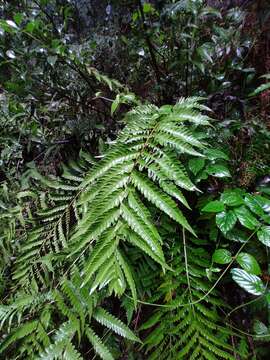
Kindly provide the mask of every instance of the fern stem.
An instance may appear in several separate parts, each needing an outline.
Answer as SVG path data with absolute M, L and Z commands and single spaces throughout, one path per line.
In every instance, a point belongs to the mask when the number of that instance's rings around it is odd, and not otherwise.
M 190 303 L 193 309 L 192 301 L 193 302 L 192 298 L 192 294 L 190 280 L 189 276 L 188 263 L 187 253 L 186 246 L 186 241 L 185 230 L 186 229 L 182 228 L 183 245 L 184 251 L 184 256 L 185 266 L 187 282 L 190 295 L 190 299 L 191 301 Z

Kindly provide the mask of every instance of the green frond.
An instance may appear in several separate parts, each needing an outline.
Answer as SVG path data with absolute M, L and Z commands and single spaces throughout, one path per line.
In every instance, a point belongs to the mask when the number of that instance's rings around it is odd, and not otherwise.
M 190 250 L 190 256 L 196 259 L 187 265 L 190 281 L 187 281 L 184 253 L 179 241 L 179 226 L 196 236 L 182 211 L 183 206 L 190 209 L 183 191 L 199 191 L 190 179 L 183 163 L 189 156 L 202 156 L 200 150 L 206 146 L 198 139 L 197 126 L 209 125 L 208 117 L 199 113 L 206 108 L 198 104 L 198 98 L 179 101 L 175 106 L 140 105 L 125 115 L 125 126 L 107 152 L 97 161 L 88 154 L 81 152 L 79 161 L 70 161 L 63 169 L 62 176 L 46 178 L 36 174 L 35 179 L 41 182 L 40 210 L 36 211 L 36 218 L 31 220 L 25 236 L 19 243 L 19 254 L 12 269 L 14 279 L 18 288 L 23 289 L 31 294 L 51 290 L 51 297 L 38 304 L 46 310 L 41 320 L 25 321 L 26 314 L 32 319 L 37 319 L 33 299 L 25 299 L 21 306 L 4 305 L 0 307 L 0 324 L 6 329 L 10 323 L 10 333 L 0 347 L 4 351 L 12 344 L 23 343 L 23 356 L 28 356 L 30 360 L 38 353 L 40 359 L 59 359 L 78 360 L 84 357 L 82 342 L 90 343 L 90 352 L 95 352 L 101 359 L 113 360 L 114 344 L 119 336 L 135 342 L 141 342 L 128 326 L 105 310 L 109 297 L 115 296 L 122 300 L 125 292 L 129 300 L 133 299 L 132 308 L 129 304 L 128 323 L 137 305 L 137 297 L 151 296 L 150 301 L 164 303 L 170 307 L 158 308 L 148 322 L 141 326 L 141 331 L 146 331 L 144 345 L 149 359 L 165 359 L 169 352 L 171 358 L 205 358 L 204 351 L 213 353 L 215 358 L 231 352 L 217 309 L 219 305 L 215 291 L 201 301 L 191 306 L 189 286 L 194 300 L 203 297 L 210 285 L 205 276 L 205 269 L 210 267 L 206 254 Z M 102 325 L 115 333 L 112 341 L 100 336 Z M 157 278 L 160 286 L 153 291 Z M 13 328 L 19 324 L 17 335 Z M 108 84 L 105 77 L 102 81 Z
M 194 156 L 203 157 L 204 155 L 193 149 L 193 147 L 188 143 L 187 143 L 180 138 L 168 133 L 163 133 L 157 134 L 155 138 L 161 146 L 168 147 L 166 146 L 173 148 L 177 150 L 181 153 L 184 154 L 188 154 Z
M 204 147 L 202 143 L 197 139 L 189 129 L 182 125 L 178 125 L 174 124 L 169 127 L 168 126 L 165 121 L 164 123 L 163 122 L 159 127 L 159 132 L 160 130 L 163 136 L 164 133 L 173 137 L 174 138 L 191 145 L 192 146 L 197 147 L 202 149 Z
M 8 335 L 0 344 L 0 354 L 4 352 L 7 347 L 8 347 L 15 342 L 19 340 L 23 339 L 28 335 L 35 331 L 36 330 L 38 325 L 38 321 L 36 319 L 35 321 L 31 321 L 27 322 L 26 323 L 21 325 L 15 330 Z
M 84 161 L 83 159 L 79 159 L 79 166 L 75 161 L 70 161 L 68 165 L 64 168 L 64 173 L 62 178 L 46 178 L 35 172 L 36 178 L 40 180 L 42 184 L 51 189 L 47 196 L 42 198 L 42 203 L 41 210 L 37 212 L 38 217 L 34 222 L 32 230 L 28 231 L 24 240 L 21 246 L 19 255 L 16 261 L 13 272 L 13 279 L 18 281 L 23 286 L 29 286 L 32 281 L 44 284 L 44 278 L 49 278 L 50 276 L 48 272 L 46 260 L 47 256 L 60 253 L 62 250 L 67 248 L 71 228 L 78 222 L 80 210 L 76 200 L 77 195 L 80 190 L 80 186 L 83 179 L 90 166 L 88 162 Z M 76 176 L 69 180 L 69 176 Z M 53 265 L 50 263 L 50 272 Z
M 102 342 L 101 340 L 90 327 L 87 327 L 86 330 L 86 335 L 88 339 L 92 345 L 96 353 L 100 356 L 102 360 L 114 360 L 113 356 L 112 355 L 108 349 Z
M 161 156 L 156 158 L 155 161 L 163 171 L 166 175 L 168 179 L 174 181 L 176 185 L 186 190 L 191 191 L 197 190 L 195 186 L 191 181 L 188 176 L 183 166 L 175 154 L 174 154 L 170 151 L 163 151 L 159 153 Z
M 205 298 L 205 293 L 211 288 L 212 284 L 205 278 L 205 269 L 210 266 L 211 259 L 204 254 L 204 261 L 199 265 L 194 253 L 198 252 L 196 247 L 194 251 L 191 245 L 186 249 L 188 261 L 188 271 L 189 283 L 185 271 L 185 267 L 180 264 L 184 264 L 184 256 L 183 245 L 178 243 L 174 243 L 173 248 L 169 250 L 175 254 L 171 263 L 168 264 L 176 271 L 166 273 L 159 289 L 159 299 L 165 299 L 165 304 L 170 306 L 163 308 L 157 308 L 153 314 L 140 328 L 140 332 L 147 331 L 147 337 L 143 342 L 150 359 L 162 358 L 166 359 L 166 353 L 169 359 L 201 359 L 208 360 L 205 354 L 210 354 L 209 359 L 216 359 L 223 358 L 233 360 L 234 349 L 229 342 L 230 336 L 234 333 L 228 328 L 223 325 L 222 318 L 215 305 L 215 299 L 220 297 L 219 293 L 215 291 Z M 158 357 L 154 349 L 163 343 Z M 197 278 L 201 281 L 202 286 L 197 284 Z M 170 344 L 169 349 L 163 344 Z M 218 306 L 223 306 L 222 300 Z M 180 276 L 182 272 L 185 276 Z M 197 270 L 201 267 L 201 271 Z
M 93 316 L 96 321 L 97 321 L 119 335 L 132 341 L 139 342 L 140 342 L 140 340 L 124 323 L 112 315 L 102 308 L 98 308 L 94 311 Z
M 164 259 L 155 254 L 155 253 L 147 242 L 146 242 L 135 232 L 129 229 L 127 229 L 123 231 L 125 234 L 126 239 L 132 244 L 140 249 L 146 254 L 158 263 L 166 268 L 168 268 L 166 264 L 164 263 Z
M 47 347 L 45 352 L 41 353 L 37 358 L 37 360 L 57 360 L 62 358 L 63 352 L 66 346 L 66 342 L 64 341 L 60 342 L 58 342 Z
M 156 256 L 160 258 L 165 263 L 162 250 L 159 241 L 159 239 L 157 240 L 153 237 L 152 232 L 144 221 L 137 214 L 134 210 L 124 204 L 122 204 L 121 209 L 122 216 L 123 218 L 134 232 L 136 232 L 148 245 Z
M 141 175 L 137 172 L 133 172 L 131 176 L 132 178 L 132 182 L 134 185 L 148 201 L 149 201 L 166 214 L 171 218 L 177 222 L 193 234 L 195 234 L 182 213 L 179 209 L 176 203 L 167 195 L 163 192 L 147 178 Z
M 128 284 L 131 291 L 135 307 L 136 309 L 137 301 L 137 292 L 135 283 L 134 279 L 134 275 L 131 267 L 124 255 L 118 250 L 116 255 L 120 265 L 123 271 Z
M 84 271 L 84 283 L 86 283 L 90 280 L 93 275 L 100 267 L 102 265 L 110 258 L 116 249 L 117 245 L 117 242 L 114 237 L 114 229 L 110 229 L 104 237 L 100 239 L 99 243 L 95 247 L 91 255 L 90 259 L 86 264 Z
M 67 344 L 63 353 L 63 359 L 66 360 L 84 360 L 83 358 L 75 348 L 73 344 L 69 342 Z

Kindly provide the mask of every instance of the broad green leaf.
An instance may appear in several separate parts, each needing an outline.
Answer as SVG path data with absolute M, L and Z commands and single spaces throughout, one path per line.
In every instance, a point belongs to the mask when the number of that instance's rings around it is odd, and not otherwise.
M 222 151 L 218 149 L 208 149 L 204 151 L 204 153 L 209 160 L 213 160 L 220 159 L 229 160 L 228 156 Z
M 201 211 L 204 212 L 211 212 L 218 213 L 224 211 L 225 208 L 223 203 L 221 201 L 215 200 L 210 202 L 203 207 Z
M 145 2 L 143 5 L 143 11 L 144 13 L 148 13 L 154 11 L 153 5 L 151 3 Z
M 260 203 L 256 198 L 256 197 L 249 194 L 247 194 L 244 199 L 245 203 L 252 212 L 259 216 L 264 216 L 264 210 Z
M 249 293 L 255 295 L 263 295 L 265 291 L 265 287 L 262 281 L 258 276 L 250 274 L 244 270 L 236 268 L 235 268 L 231 270 L 232 277 L 235 282 L 241 287 Z
M 232 241 L 243 243 L 247 241 L 248 237 L 245 231 L 236 228 L 226 233 L 225 236 L 228 239 Z
M 242 207 L 236 208 L 233 210 L 239 221 L 243 226 L 251 230 L 254 230 L 258 225 L 259 227 L 259 223 L 257 220 L 252 214 L 245 206 L 240 206 Z
M 229 169 L 224 165 L 219 164 L 215 164 L 207 167 L 206 170 L 208 173 L 208 174 L 218 178 L 231 177 L 231 175 Z
M 194 175 L 196 175 L 198 174 L 200 170 L 202 170 L 205 164 L 205 159 L 201 158 L 192 158 L 194 159 L 190 159 L 188 164 L 189 168 Z
M 241 205 L 245 202 L 244 201 L 241 195 L 241 191 L 238 191 L 238 189 L 233 189 L 235 190 L 226 190 L 222 193 L 221 198 L 220 200 L 225 204 L 232 207 Z
M 20 25 L 24 17 L 24 14 L 22 13 L 16 13 L 13 18 L 17 25 Z
M 249 273 L 256 275 L 260 275 L 261 274 L 261 270 L 259 265 L 256 259 L 251 255 L 247 253 L 241 252 L 236 258 L 236 260 L 241 267 L 246 271 Z
M 219 264 L 227 264 L 231 262 L 232 261 L 232 257 L 230 251 L 229 251 L 225 249 L 217 249 L 212 256 L 212 261 Z
M 263 243 L 264 245 L 269 246 L 270 246 L 270 226 L 263 226 L 257 233 L 257 234 L 259 241 Z
M 216 216 L 216 223 L 220 230 L 224 233 L 226 233 L 232 229 L 236 223 L 237 219 L 236 215 L 235 214 L 232 210 L 230 210 L 227 212 L 224 211 L 219 213 Z
M 266 213 L 270 213 L 270 200 L 268 198 L 261 196 L 257 196 L 259 195 L 255 196 L 256 200 Z M 270 190 L 269 193 L 268 195 L 270 195 Z M 267 188 L 263 189 L 266 190 L 266 189 Z M 261 189 L 260 191 L 262 191 Z

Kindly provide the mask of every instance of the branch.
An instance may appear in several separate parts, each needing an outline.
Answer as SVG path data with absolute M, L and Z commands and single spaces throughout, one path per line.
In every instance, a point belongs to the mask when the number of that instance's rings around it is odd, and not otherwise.
M 161 79 L 159 67 L 156 59 L 154 50 L 155 50 L 148 33 L 148 29 L 147 27 L 145 18 L 143 8 L 141 1 L 142 0 L 137 0 L 142 21 L 142 25 L 144 33 L 146 43 L 148 47 L 151 58 L 152 65 L 154 69 L 156 78 L 158 83 L 160 83 L 160 79 Z

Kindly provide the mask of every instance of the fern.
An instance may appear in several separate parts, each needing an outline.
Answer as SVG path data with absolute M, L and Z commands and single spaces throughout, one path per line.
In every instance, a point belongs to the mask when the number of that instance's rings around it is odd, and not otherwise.
M 85 173 L 87 172 L 94 162 L 90 155 L 81 152 L 79 162 L 70 161 L 69 166 L 63 166 L 63 173 L 61 178 L 47 179 L 36 172 L 31 175 L 41 182 L 47 189 L 45 195 L 41 199 L 41 209 L 37 214 L 38 216 L 35 222 L 32 230 L 27 232 L 21 247 L 19 256 L 15 264 L 13 279 L 19 282 L 24 287 L 34 281 L 39 286 L 44 286 L 50 275 L 52 268 L 53 255 L 60 253 L 67 247 L 67 243 L 71 229 L 78 220 L 78 206 L 76 202 L 77 195 Z
M 84 338 L 88 338 L 93 347 L 102 359 L 114 359 L 109 349 L 103 341 L 95 332 L 92 325 L 94 320 L 104 326 L 109 330 L 122 337 L 134 342 L 140 342 L 139 338 L 120 320 L 99 306 L 98 302 L 102 301 L 102 297 L 98 297 L 97 294 L 89 296 L 89 287 L 83 285 L 77 269 L 73 269 L 73 274 L 71 279 L 63 278 L 60 289 L 56 289 L 45 296 L 41 296 L 39 300 L 35 300 L 34 297 L 26 296 L 14 301 L 12 305 L 8 306 L 1 306 L 2 328 L 5 320 L 8 318 L 10 327 L 12 320 L 14 323 L 11 331 L 8 328 L 9 335 L 1 342 L 0 349 L 0 354 L 4 355 L 12 344 L 20 342 L 20 350 L 22 358 L 47 360 L 60 359 L 64 358 L 78 360 L 83 358 L 80 353 L 80 349 L 73 344 L 80 342 Z M 34 320 L 26 321 L 16 329 L 16 323 L 14 319 L 14 313 L 22 315 L 30 308 L 32 309 L 30 313 Z M 61 323 L 57 330 L 51 322 L 56 315 Z M 40 316 L 40 308 L 34 308 L 38 304 L 42 305 L 44 309 Z M 49 331 L 52 325 L 53 325 L 53 331 Z M 39 315 L 39 320 L 34 318 Z M 52 332 L 52 336 L 48 335 Z
M 143 342 L 146 349 L 148 360 L 161 359 L 215 359 L 225 359 L 234 360 L 234 350 L 230 342 L 230 338 L 233 333 L 230 329 L 224 326 L 219 311 L 225 305 L 220 298 L 220 294 L 214 289 L 209 295 L 204 296 L 211 287 L 211 283 L 205 279 L 205 270 L 211 265 L 207 253 L 203 248 L 190 243 L 187 251 L 188 263 L 188 269 L 185 268 L 184 247 L 177 241 L 170 250 L 174 255 L 172 262 L 170 266 L 175 270 L 174 273 L 168 272 L 166 276 L 162 278 L 158 296 L 153 297 L 155 302 L 160 301 L 162 305 L 165 301 L 165 307 L 161 307 L 154 311 L 151 317 L 142 325 L 140 329 L 143 334 L 147 329 L 147 335 Z
M 100 326 L 96 329 L 94 324 L 98 323 L 112 332 L 133 342 L 139 342 L 138 337 L 120 320 L 105 310 L 106 298 L 114 294 L 121 297 L 129 287 L 134 302 L 133 309 L 137 307 L 137 294 L 147 291 L 147 281 L 151 289 L 151 280 L 139 275 L 150 266 L 156 271 L 155 275 L 168 269 L 172 278 L 171 270 L 178 269 L 175 263 L 166 261 L 167 239 L 159 225 L 161 220 L 173 228 L 177 224 L 194 236 L 194 231 L 180 208 L 190 208 L 183 191 L 198 191 L 190 179 L 184 166 L 187 156 L 201 156 L 206 145 L 199 140 L 197 127 L 209 125 L 209 118 L 199 112 L 207 109 L 195 98 L 181 100 L 174 106 L 157 107 L 152 105 L 139 106 L 125 116 L 126 125 L 101 161 L 97 162 L 83 152 L 78 163 L 72 162 L 65 168 L 61 178 L 48 179 L 35 175 L 49 190 L 41 198 L 41 208 L 31 230 L 27 230 L 27 237 L 21 242 L 20 253 L 14 267 L 14 276 L 17 286 L 30 294 L 41 290 L 51 295 L 43 300 L 44 309 L 41 322 L 36 322 L 40 312 L 39 306 L 31 312 L 29 320 L 24 319 L 22 326 L 30 327 L 27 337 L 12 335 L 9 343 L 3 342 L 3 353 L 7 352 L 13 342 L 21 341 L 20 356 L 32 359 L 38 355 L 40 359 L 82 358 L 80 346 L 81 340 L 87 338 L 96 353 L 103 359 L 113 359 L 111 348 L 102 339 Z M 11 311 L 10 305 L 4 305 L 3 326 L 8 320 L 12 327 L 6 331 L 13 335 L 14 325 L 12 311 L 17 312 L 20 319 L 32 305 L 28 304 Z M 197 313 L 213 321 L 215 312 L 199 303 L 196 308 Z M 185 308 L 187 317 L 194 324 L 187 328 L 186 339 L 198 331 L 189 308 Z M 225 351 L 227 347 L 212 341 L 212 353 Z M 200 284 L 194 280 L 194 295 L 200 297 Z M 203 342 L 206 338 L 201 335 L 203 351 L 210 351 Z M 160 345 L 154 335 L 156 346 Z M 215 303 L 213 295 L 210 299 Z M 34 323 L 35 327 L 28 325 Z
M 94 289 L 109 285 L 110 290 L 121 296 L 126 288 L 125 281 L 135 294 L 134 282 L 132 278 L 133 271 L 130 267 L 128 261 L 119 266 L 119 255 L 126 241 L 136 246 L 161 265 L 164 269 L 167 267 L 162 249 L 162 241 L 155 222 L 159 213 L 164 213 L 171 219 L 194 234 L 192 229 L 179 207 L 177 201 L 181 201 L 184 205 L 188 206 L 187 202 L 179 187 L 191 191 L 196 189 L 195 185 L 191 182 L 180 160 L 185 155 L 203 156 L 200 152 L 205 146 L 196 137 L 196 125 L 209 125 L 207 116 L 200 115 L 197 109 L 201 108 L 196 99 L 181 100 L 176 106 L 165 106 L 160 108 L 150 105 L 141 106 L 127 114 L 126 119 L 127 124 L 110 150 L 86 177 L 81 186 L 83 190 L 79 203 L 86 207 L 85 213 L 79 221 L 76 229 L 70 240 L 72 256 L 78 255 L 87 245 L 92 249 L 83 271 L 84 283 L 94 282 Z M 148 210 L 148 204 L 152 204 L 156 209 L 154 216 Z
M 15 265 L 14 278 L 24 285 L 33 281 L 39 286 L 43 286 L 55 271 L 54 262 L 61 269 L 60 264 L 61 254 L 67 253 L 70 259 L 74 259 L 83 251 L 87 251 L 90 255 L 84 267 L 83 274 L 85 282 L 91 281 L 93 285 L 92 291 L 108 286 L 111 292 L 122 295 L 127 285 L 131 288 L 134 299 L 136 299 L 136 290 L 134 285 L 133 272 L 123 251 L 123 243 L 128 242 L 136 246 L 166 269 L 166 264 L 162 248 L 162 241 L 155 223 L 158 213 L 164 213 L 192 233 L 194 233 L 178 205 L 178 200 L 188 208 L 188 204 L 180 188 L 191 191 L 197 189 L 190 180 L 180 160 L 185 155 L 203 156 L 199 151 L 205 146 L 196 137 L 196 126 L 209 124 L 207 116 L 198 113 L 204 107 L 198 103 L 198 99 L 194 98 L 180 101 L 174 106 L 164 106 L 160 108 L 150 105 L 140 106 L 128 113 L 125 120 L 127 124 L 112 147 L 102 161 L 93 166 L 93 170 L 89 171 L 89 166 L 95 162 L 84 154 L 78 164 L 72 162 L 69 167 L 65 167 L 62 179 L 49 180 L 41 178 L 42 182 L 54 191 L 49 196 L 49 204 L 43 204 L 43 208 L 39 213 L 39 225 L 29 232 L 21 249 L 21 253 Z M 149 202 L 157 208 L 156 215 L 151 214 L 148 209 Z M 103 270 L 106 262 L 106 271 Z

